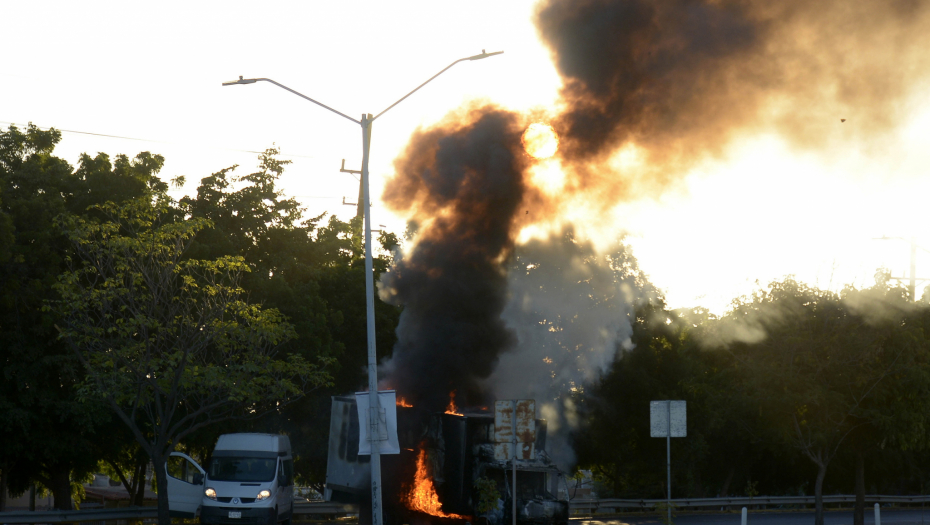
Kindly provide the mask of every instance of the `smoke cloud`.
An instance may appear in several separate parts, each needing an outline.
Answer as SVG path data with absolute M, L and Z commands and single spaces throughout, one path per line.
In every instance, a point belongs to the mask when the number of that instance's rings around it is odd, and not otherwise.
M 416 238 L 381 283 L 381 299 L 404 306 L 393 356 L 385 365 L 386 382 L 416 404 L 441 409 L 454 389 L 462 405 L 486 403 L 491 396 L 538 392 L 555 405 L 565 392 L 603 371 L 627 333 L 631 299 L 581 247 L 555 242 L 525 247 L 535 266 L 512 267 L 518 232 L 535 222 L 559 222 L 558 214 L 570 199 L 605 212 L 621 201 L 662 194 L 702 161 L 723 155 L 734 140 L 762 133 L 777 134 L 798 150 L 830 151 L 836 148 L 877 148 L 907 111 L 906 100 L 930 72 L 930 2 L 918 0 L 822 0 L 547 0 L 538 5 L 534 17 L 540 35 L 564 81 L 557 105 L 525 115 L 488 104 L 472 104 L 453 112 L 437 125 L 417 131 L 395 163 L 395 175 L 386 188 L 384 203 L 420 226 Z M 555 158 L 565 178 L 557 192 L 536 187 L 531 171 L 541 163 L 525 154 L 520 138 L 527 125 L 542 118 L 554 127 L 562 142 Z M 566 348 L 563 366 L 542 366 L 542 358 Z M 589 288 L 593 293 L 579 303 L 573 293 Z M 559 289 L 559 282 L 574 282 L 575 288 Z M 566 423 L 571 415 L 563 409 L 559 417 Z M 563 329 L 549 331 L 555 319 Z
M 453 390 L 460 405 L 477 405 L 486 402 L 479 380 L 490 375 L 501 351 L 513 344 L 513 335 L 500 317 L 506 302 L 506 272 L 502 264 L 507 261 L 514 247 L 513 222 L 525 193 L 523 174 L 527 163 L 519 140 L 524 128 L 516 114 L 489 106 L 457 113 L 435 128 L 416 133 L 406 151 L 396 162 L 396 176 L 383 197 L 386 203 L 417 218 L 421 226 L 415 245 L 381 280 L 380 297 L 387 302 L 405 305 L 397 330 L 398 340 L 386 369 L 391 385 L 412 404 L 436 410 L 444 407 Z
M 485 386 L 498 399 L 535 399 L 541 417 L 548 421 L 548 452 L 558 464 L 568 467 L 574 464 L 570 433 L 578 427 L 575 397 L 609 368 L 619 351 L 629 347 L 635 306 L 656 296 L 655 290 L 648 288 L 628 249 L 621 245 L 609 254 L 598 254 L 591 243 L 578 239 L 571 227 L 546 239 L 534 240 L 516 249 L 508 280 L 509 300 L 502 317 L 517 336 L 514 346 L 503 355 Z

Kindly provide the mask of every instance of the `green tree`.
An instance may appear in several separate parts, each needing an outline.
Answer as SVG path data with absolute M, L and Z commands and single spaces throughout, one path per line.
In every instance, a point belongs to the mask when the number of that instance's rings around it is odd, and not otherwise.
M 861 404 L 857 415 L 860 425 L 850 434 L 847 445 L 854 465 L 855 492 L 854 525 L 863 525 L 865 513 L 865 459 L 872 459 L 873 466 L 890 451 L 913 458 L 915 452 L 926 450 L 930 444 L 930 377 L 930 310 L 926 304 L 914 304 L 908 301 L 909 292 L 904 288 L 893 288 L 888 285 L 889 279 L 881 279 L 871 288 L 863 290 L 848 288 L 841 295 L 843 302 L 863 323 L 861 329 L 876 337 L 876 342 L 896 354 L 897 362 L 889 370 L 888 375 Z
M 141 187 L 124 181 L 127 176 L 142 179 L 141 188 L 146 187 L 158 166 L 149 163 L 145 169 L 130 173 L 114 171 L 108 163 L 82 164 L 83 176 L 75 176 L 73 167 L 52 153 L 62 134 L 54 129 L 44 131 L 30 125 L 22 131 L 15 126 L 0 132 L 0 334 L 0 431 L 4 437 L 0 453 L 0 467 L 12 493 L 22 492 L 36 482 L 52 491 L 56 508 L 71 508 L 71 481 L 94 471 L 97 459 L 87 452 L 100 440 L 99 428 L 108 424 L 109 414 L 98 403 L 77 401 L 74 390 L 85 375 L 72 352 L 57 338 L 55 313 L 41 310 L 46 301 L 56 296 L 52 287 L 65 267 L 65 259 L 71 251 L 70 243 L 53 221 L 56 216 L 69 212 L 82 213 L 84 204 L 129 198 Z M 87 176 L 103 181 L 92 195 L 86 187 Z M 110 187 L 130 186 L 137 189 L 116 194 L 105 191 Z M 85 196 L 82 203 L 76 203 L 75 195 Z
M 796 455 L 792 450 L 765 441 L 758 428 L 757 412 L 738 388 L 741 370 L 731 354 L 708 347 L 708 331 L 717 320 L 704 309 L 668 310 L 660 296 L 637 306 L 630 341 L 620 352 L 608 372 L 580 396 L 581 426 L 576 433 L 575 443 L 580 467 L 591 470 L 600 495 L 619 497 L 664 497 L 666 490 L 666 449 L 664 440 L 650 437 L 649 401 L 675 399 L 687 401 L 688 421 L 688 438 L 672 440 L 672 495 L 695 497 L 726 496 L 745 479 L 764 479 L 766 490 L 775 493 L 794 483 Z
M 673 493 L 703 495 L 706 485 L 721 483 L 717 479 L 709 480 L 705 476 L 718 476 L 723 469 L 705 469 L 710 448 L 717 441 L 715 409 L 708 401 L 707 385 L 713 380 L 704 376 L 713 370 L 706 362 L 694 324 L 686 313 L 667 310 L 659 299 L 637 309 L 629 347 L 621 352 L 608 373 L 585 393 L 582 400 L 583 426 L 576 439 L 580 466 L 591 470 L 602 494 L 618 497 L 663 497 L 666 491 L 665 463 L 666 459 L 665 441 L 650 437 L 649 422 L 649 404 L 651 400 L 678 399 L 688 402 L 688 438 L 672 440 L 673 472 Z M 697 381 L 703 381 L 703 389 L 695 385 Z
M 921 335 L 903 323 L 906 304 L 878 301 L 859 291 L 847 290 L 841 295 L 807 286 L 792 279 L 786 279 L 757 292 L 749 299 L 738 303 L 719 328 L 721 338 L 733 337 L 740 341 L 729 345 L 729 349 L 742 366 L 741 388 L 751 403 L 765 416 L 767 431 L 771 439 L 794 447 L 816 466 L 814 488 L 817 525 L 823 525 L 823 486 L 828 468 L 843 446 L 852 442 L 857 433 L 889 429 L 901 423 L 887 420 L 887 416 L 903 406 L 893 399 L 904 393 L 900 379 L 921 360 L 928 347 Z M 908 439 L 908 432 L 898 432 L 897 439 Z
M 11 258 L 12 252 L 12 248 L 14 241 L 14 234 L 13 221 L 9 214 L 3 211 L 2 194 L 0 192 L 0 263 L 6 263 Z
M 276 309 L 264 309 L 246 301 L 240 282 L 249 269 L 241 257 L 225 256 L 210 260 L 186 258 L 186 253 L 198 232 L 210 225 L 209 220 L 195 217 L 185 220 L 172 210 L 163 193 L 135 200 L 120 206 L 109 203 L 92 208 L 109 220 L 99 222 L 70 217 L 62 222 L 77 254 L 70 270 L 62 274 L 56 287 L 62 299 L 49 305 L 62 318 L 61 336 L 75 351 L 88 376 L 80 392 L 84 399 L 101 399 L 131 431 L 153 462 L 158 490 L 159 524 L 169 525 L 165 463 L 173 448 L 188 435 L 210 424 L 234 418 L 255 418 L 288 404 L 310 388 L 328 384 L 329 378 L 322 368 L 329 361 L 323 357 L 315 364 L 294 353 L 278 359 L 277 348 L 293 336 L 293 329 Z
M 307 356 L 322 355 L 337 359 L 329 370 L 333 378 L 333 386 L 313 396 L 306 396 L 262 421 L 254 423 L 254 430 L 285 431 L 291 435 L 297 461 L 295 467 L 301 482 L 323 489 L 329 426 L 330 395 L 353 392 L 366 383 L 364 374 L 367 352 L 364 270 L 364 248 L 360 218 L 345 222 L 333 216 L 324 221 L 324 216 L 302 220 L 305 211 L 294 198 L 286 198 L 276 185 L 288 163 L 277 158 L 278 150 L 270 148 L 259 156 L 258 171 L 239 176 L 234 165 L 202 179 L 196 195 L 180 200 L 185 216 L 208 219 L 212 225 L 199 231 L 191 248 L 190 255 L 201 259 L 240 254 L 251 270 L 243 279 L 242 286 L 252 299 L 279 310 L 294 327 L 296 337 L 286 342 L 282 350 Z M 389 355 L 394 342 L 399 309 L 375 298 L 378 356 Z M 383 232 L 380 239 L 382 252 L 388 254 L 398 244 L 395 235 Z M 375 278 L 387 269 L 390 256 L 383 255 L 374 259 Z M 216 439 L 209 430 L 210 435 L 198 436 L 197 443 L 208 444 Z

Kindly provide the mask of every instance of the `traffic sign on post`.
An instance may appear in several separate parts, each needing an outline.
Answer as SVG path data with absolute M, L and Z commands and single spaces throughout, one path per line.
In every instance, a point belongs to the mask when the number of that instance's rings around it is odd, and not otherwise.
M 651 437 L 687 437 L 687 428 L 686 401 L 650 401 L 650 431 Z M 671 428 L 671 432 L 669 436 L 669 428 Z
M 679 401 L 663 400 L 650 402 L 650 437 L 665 437 L 667 441 L 667 494 L 668 522 L 671 523 L 671 492 L 670 437 L 686 437 L 687 433 L 686 401 Z
M 535 424 L 535 400 L 510 400 L 495 402 L 494 440 L 495 444 L 495 459 L 502 460 L 512 460 L 512 483 L 511 492 L 513 525 L 516 525 L 517 514 L 516 503 L 517 482 L 516 463 L 519 458 L 529 460 L 535 458 L 534 442 L 536 429 Z
M 494 447 L 495 459 L 506 461 L 515 458 L 521 460 L 530 460 L 535 459 L 535 400 L 508 400 L 495 402 Z

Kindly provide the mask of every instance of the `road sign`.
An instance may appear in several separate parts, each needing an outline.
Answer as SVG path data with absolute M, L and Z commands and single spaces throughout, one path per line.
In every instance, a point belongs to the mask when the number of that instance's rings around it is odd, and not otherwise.
M 495 402 L 494 442 L 499 443 L 511 443 L 514 438 L 514 414 L 516 417 L 516 441 L 523 443 L 531 443 L 535 441 L 535 400 L 509 400 Z
M 671 523 L 671 484 L 670 437 L 687 437 L 686 401 L 679 401 L 663 400 L 663 401 L 650 401 L 650 437 L 664 437 L 667 441 L 667 489 L 668 523 Z
M 650 433 L 651 437 L 687 437 L 686 401 L 650 401 Z M 671 435 L 669 435 L 669 426 L 671 426 Z
M 508 400 L 495 402 L 494 446 L 495 459 L 507 461 L 514 458 L 514 450 L 518 460 L 531 460 L 535 458 L 535 400 Z M 514 433 L 514 424 L 517 428 Z
M 515 493 L 517 484 L 516 465 L 518 460 L 530 460 L 535 459 L 535 400 L 509 400 L 495 402 L 495 421 L 494 425 L 495 459 L 504 461 L 512 459 L 512 480 L 511 491 L 513 525 L 517 525 L 516 498 Z

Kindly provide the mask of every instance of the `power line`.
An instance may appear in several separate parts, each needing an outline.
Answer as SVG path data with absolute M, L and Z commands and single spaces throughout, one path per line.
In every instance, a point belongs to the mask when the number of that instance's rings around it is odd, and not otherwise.
M 64 132 L 78 134 L 137 141 L 178 145 L 190 147 L 189 145 L 166 141 L 146 139 L 90 132 L 53 128 L 59 131 Z M 340 198 L 335 196 L 290 195 L 291 198 L 306 199 L 322 199 L 324 200 Z M 221 148 L 206 146 L 211 149 L 259 154 L 265 153 L 257 151 L 226 148 Z M 28 124 L 17 123 L 6 121 L 0 121 L 0 124 L 15 125 L 25 128 Z M 289 157 L 308 158 L 315 158 L 311 156 L 297 155 L 280 153 L 281 156 Z M 169 190 L 169 193 L 181 193 L 185 190 Z M 35 126 L 36 128 L 45 130 L 52 129 L 47 127 Z
M 107 134 L 73 130 L 69 130 L 58 128 L 53 128 L 59 131 L 69 133 L 95 136 L 128 140 L 175 145 L 189 147 L 193 147 L 192 145 L 168 141 L 146 139 Z M 198 146 L 216 150 L 240 152 L 259 154 L 265 153 L 260 151 L 246 150 L 208 146 Z M 280 155 L 285 157 L 306 158 L 315 158 L 312 156 L 289 154 L 280 153 Z M 29 126 L 24 124 L 5 121 L 0 121 L 0 124 L 15 125 L 22 127 Z M 38 129 L 47 130 L 52 128 L 36 126 Z

